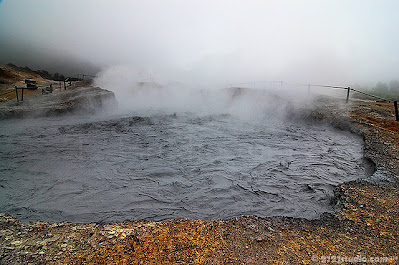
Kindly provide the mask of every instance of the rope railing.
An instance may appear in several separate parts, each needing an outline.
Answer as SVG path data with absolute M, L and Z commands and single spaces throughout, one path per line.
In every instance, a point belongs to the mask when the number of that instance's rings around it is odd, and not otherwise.
M 377 96 L 367 93 L 351 88 L 351 90 L 352 90 L 358 93 L 369 96 L 370 97 L 371 97 L 384 101 L 391 103 L 393 102 L 393 101 Z
M 263 83 L 263 84 L 270 83 L 280 83 L 282 87 L 283 84 L 294 86 L 304 86 L 308 87 L 308 93 L 310 93 L 310 88 L 313 87 L 319 87 L 337 89 L 347 90 L 346 103 L 350 102 L 349 101 L 350 91 L 351 91 L 371 97 L 376 99 L 390 103 L 394 103 L 394 107 L 395 111 L 396 121 L 399 121 L 399 114 L 397 101 L 388 100 L 388 99 L 368 93 L 355 89 L 354 89 L 349 86 L 345 87 L 346 86 L 323 85 L 319 84 L 309 84 L 289 83 L 282 81 L 264 81 L 260 82 L 246 82 L 240 83 L 230 84 L 230 88 L 231 87 L 239 85 L 249 85 Z
M 348 87 L 338 86 L 326 85 L 310 84 L 309 85 L 309 86 L 318 87 L 330 88 L 339 89 L 348 89 Z
M 314 84 L 309 84 L 293 83 L 289 83 L 281 81 L 283 83 L 287 85 L 297 86 L 312 87 L 321 87 L 337 89 L 343 89 L 347 90 L 348 88 L 349 87 L 341 86 L 326 85 Z
M 16 90 L 11 90 L 11 91 L 4 93 L 0 94 L 0 96 L 1 96 L 8 94 L 16 92 L 14 91 Z

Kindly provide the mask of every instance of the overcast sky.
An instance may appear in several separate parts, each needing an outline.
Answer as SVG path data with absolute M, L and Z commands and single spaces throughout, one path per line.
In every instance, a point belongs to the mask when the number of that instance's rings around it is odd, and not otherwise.
M 235 1 L 145 0 L 139 1 L 121 0 L 0 0 L 0 58 L 17 58 L 22 61 L 27 53 L 33 54 L 66 55 L 79 58 L 94 64 L 104 66 L 127 65 L 133 69 L 150 74 L 161 79 L 180 80 L 196 79 L 212 82 L 229 82 L 265 80 L 282 80 L 304 82 L 324 82 L 336 84 L 344 84 L 351 82 L 387 81 L 399 78 L 399 1 L 376 0 L 292 1 L 252 0 Z

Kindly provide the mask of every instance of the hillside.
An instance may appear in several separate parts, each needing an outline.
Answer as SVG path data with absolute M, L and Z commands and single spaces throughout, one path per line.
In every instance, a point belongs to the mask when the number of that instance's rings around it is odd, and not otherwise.
M 80 110 L 86 113 L 92 113 L 105 105 L 106 103 L 112 105 L 114 101 L 114 93 L 100 88 L 91 86 L 91 80 L 81 81 L 74 81 L 68 84 L 65 90 L 63 82 L 46 79 L 42 77 L 38 74 L 12 65 L 0 65 L 0 119 L 43 116 L 56 115 L 75 112 Z M 26 87 L 25 79 L 33 80 L 39 88 L 33 90 L 29 89 L 24 89 L 24 98 L 23 102 L 17 102 L 16 98 L 15 87 Z M 42 95 L 42 89 L 40 86 L 46 87 L 51 83 L 53 89 L 52 93 Z M 22 90 L 18 90 L 20 100 Z
M 11 100 L 16 98 L 16 93 L 10 93 L 5 95 L 1 95 L 9 91 L 14 91 L 15 86 L 20 87 L 26 87 L 25 79 L 29 79 L 35 81 L 36 81 L 37 85 L 44 85 L 55 81 L 48 80 L 43 78 L 39 75 L 35 73 L 27 71 L 7 65 L 0 65 L 0 102 Z M 34 90 L 28 90 L 28 89 L 24 91 L 24 97 L 34 94 L 42 93 L 40 89 Z

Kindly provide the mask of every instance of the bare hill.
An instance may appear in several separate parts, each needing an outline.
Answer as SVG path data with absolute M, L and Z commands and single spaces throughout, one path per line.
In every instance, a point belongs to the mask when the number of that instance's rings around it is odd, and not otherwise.
M 26 87 L 25 80 L 27 79 L 35 81 L 39 85 L 44 85 L 54 81 L 43 78 L 39 75 L 35 73 L 18 68 L 7 65 L 0 65 L 0 102 L 11 100 L 16 98 L 16 94 L 12 93 L 1 95 L 9 91 L 13 91 L 17 87 Z M 41 90 L 28 90 L 24 91 L 24 97 L 29 96 L 33 94 L 41 93 Z

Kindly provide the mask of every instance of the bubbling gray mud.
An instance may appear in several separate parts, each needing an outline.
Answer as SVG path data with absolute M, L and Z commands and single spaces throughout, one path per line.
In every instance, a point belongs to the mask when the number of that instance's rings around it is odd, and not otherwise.
M 243 215 L 274 216 L 278 215 L 308 218 L 317 218 L 324 212 L 331 212 L 333 208 L 330 202 L 333 195 L 333 189 L 337 184 L 367 176 L 371 173 L 363 160 L 363 143 L 361 137 L 327 127 L 273 119 L 244 120 L 228 114 L 212 115 L 201 115 L 190 113 L 160 114 L 114 116 L 106 118 L 48 118 L 14 121 L 1 121 L 0 129 L 0 211 L 13 214 L 24 220 L 70 221 L 77 222 L 105 222 L 143 219 L 162 220 L 178 217 L 189 218 L 220 219 Z

